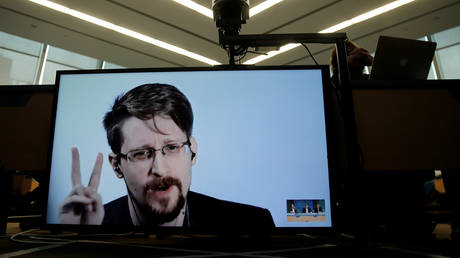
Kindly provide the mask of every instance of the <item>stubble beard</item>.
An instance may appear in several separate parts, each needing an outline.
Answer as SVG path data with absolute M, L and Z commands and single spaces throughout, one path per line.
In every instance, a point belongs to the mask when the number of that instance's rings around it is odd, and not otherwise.
M 182 184 L 178 179 L 171 177 L 163 177 L 165 178 L 160 178 L 146 184 L 144 187 L 143 193 L 144 201 L 141 202 L 132 196 L 134 196 L 128 188 L 128 191 L 131 197 L 134 201 L 138 210 L 139 215 L 135 214 L 138 216 L 139 223 L 143 225 L 148 225 L 157 226 L 172 221 L 177 218 L 184 206 L 186 201 L 182 189 Z M 148 197 L 148 190 L 157 190 L 166 187 L 178 187 L 178 197 L 174 204 L 172 204 L 172 208 L 170 208 L 171 196 L 166 196 L 156 200 L 151 200 Z

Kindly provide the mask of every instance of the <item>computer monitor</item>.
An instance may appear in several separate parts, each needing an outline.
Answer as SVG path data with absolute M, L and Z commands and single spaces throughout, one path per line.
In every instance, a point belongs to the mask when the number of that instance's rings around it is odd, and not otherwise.
M 352 90 L 354 103 L 357 137 L 361 149 L 364 171 L 420 171 L 447 170 L 460 170 L 460 160 L 458 156 L 460 149 L 460 80 L 401 80 L 399 81 L 354 81 Z
M 47 174 L 48 147 L 50 134 L 50 126 L 52 117 L 53 101 L 55 90 L 54 85 L 1 85 L 0 90 L 0 116 L 2 121 L 0 127 L 0 202 L 4 205 L 0 212 L 0 232 L 5 232 L 8 216 L 15 216 L 21 220 L 28 220 L 30 224 L 40 212 L 39 203 L 40 205 L 39 183 Z M 38 224 L 41 219 L 36 219 Z M 32 189 L 33 193 L 29 194 Z
M 328 66 L 305 66 L 267 67 L 225 66 L 208 68 L 129 69 L 113 70 L 59 71 L 56 80 L 58 89 L 50 166 L 50 175 L 46 214 L 46 227 L 60 227 L 83 228 L 90 224 L 89 228 L 157 230 L 172 229 L 213 232 L 230 230 L 239 232 L 280 230 L 331 229 L 333 224 L 330 178 L 328 151 L 326 111 L 328 106 L 324 97 L 329 84 Z M 102 165 L 98 169 L 98 163 L 98 153 L 102 154 Z M 100 180 L 92 171 L 96 167 L 95 172 L 101 170 Z M 193 126 L 190 112 L 187 99 L 193 111 Z M 94 197 L 96 186 L 101 202 Z M 81 179 L 73 171 L 79 167 Z M 91 190 L 83 190 L 91 180 Z M 98 210 L 105 210 L 102 216 Z
M 47 166 L 47 158 L 54 94 L 56 89 L 54 85 L 32 85 L 16 86 L 0 86 L 0 117 L 3 119 L 0 127 L 0 140 L 2 147 L 0 150 L 0 163 L 8 170 L 33 172 L 40 172 L 45 173 Z

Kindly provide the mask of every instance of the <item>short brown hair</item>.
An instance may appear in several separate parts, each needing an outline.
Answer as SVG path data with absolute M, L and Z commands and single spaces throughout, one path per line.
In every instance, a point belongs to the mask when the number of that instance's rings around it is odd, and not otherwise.
M 126 119 L 133 116 L 139 119 L 144 120 L 152 119 L 158 115 L 169 116 L 176 124 L 180 128 L 184 131 L 188 138 L 191 136 L 193 124 L 193 114 L 191 105 L 186 96 L 175 87 L 171 85 L 156 83 L 154 84 L 144 84 L 136 87 L 124 94 L 122 94 L 116 98 L 111 110 L 107 112 L 103 120 L 103 124 L 107 134 L 108 142 L 113 152 L 117 154 L 120 153 L 123 142 L 123 136 L 121 132 L 121 126 Z

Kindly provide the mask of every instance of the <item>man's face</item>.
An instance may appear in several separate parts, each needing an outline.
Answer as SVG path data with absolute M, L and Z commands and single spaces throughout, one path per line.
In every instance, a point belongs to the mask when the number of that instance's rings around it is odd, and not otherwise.
M 192 160 L 191 153 L 186 151 L 187 145 L 182 153 L 175 155 L 163 155 L 161 150 L 165 145 L 174 144 L 180 144 L 187 141 L 187 136 L 175 123 L 170 117 L 157 116 L 153 119 L 147 120 L 141 120 L 135 117 L 127 118 L 122 125 L 121 130 L 124 140 L 121 147 L 121 153 L 125 154 L 131 151 L 148 148 L 153 148 L 161 151 L 156 151 L 153 158 L 139 162 L 135 162 L 122 158 L 119 164 L 121 172 L 131 196 L 144 214 L 143 215 L 156 217 L 160 216 L 167 217 L 173 213 L 178 213 L 184 204 L 180 200 L 184 200 L 187 195 L 191 180 L 191 172 Z M 191 147 L 192 151 L 196 153 L 196 143 L 192 136 L 190 140 L 192 144 Z

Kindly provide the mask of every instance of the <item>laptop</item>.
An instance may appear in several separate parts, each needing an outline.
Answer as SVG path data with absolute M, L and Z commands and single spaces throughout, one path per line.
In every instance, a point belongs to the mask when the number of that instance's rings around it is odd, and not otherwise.
M 436 43 L 418 40 L 399 38 L 384 36 L 380 36 L 377 46 L 370 76 L 370 80 L 412 80 L 416 79 L 425 80 L 427 79 L 430 68 L 436 48 Z

